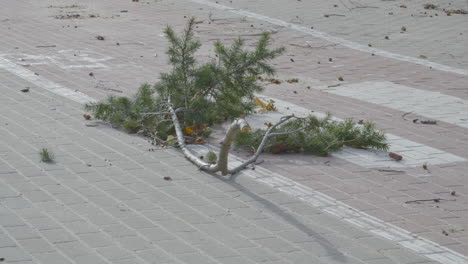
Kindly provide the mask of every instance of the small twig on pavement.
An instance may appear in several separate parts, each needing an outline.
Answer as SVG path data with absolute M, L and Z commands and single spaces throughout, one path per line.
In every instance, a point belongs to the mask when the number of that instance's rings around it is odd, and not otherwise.
M 56 45 L 38 45 L 40 46 L 36 46 L 36 48 L 43 48 L 56 47 Z
M 399 170 L 385 169 L 378 169 L 378 171 L 383 172 L 394 172 L 403 173 L 406 171 Z
M 439 203 L 441 201 L 456 201 L 456 199 L 449 200 L 447 199 L 438 198 L 434 198 L 432 199 L 426 199 L 412 200 L 404 202 L 407 204 L 414 203 L 419 204 L 423 202 L 432 202 Z
M 407 112 L 402 115 L 402 118 L 405 120 L 407 120 L 405 117 L 413 112 L 411 111 L 412 112 Z

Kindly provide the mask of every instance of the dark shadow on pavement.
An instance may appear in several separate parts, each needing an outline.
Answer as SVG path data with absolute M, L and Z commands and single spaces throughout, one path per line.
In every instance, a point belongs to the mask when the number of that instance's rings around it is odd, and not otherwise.
M 332 243 L 310 228 L 297 219 L 293 216 L 277 205 L 266 199 L 252 192 L 245 187 L 236 182 L 236 179 L 239 175 L 239 173 L 232 175 L 227 179 L 219 176 L 219 178 L 246 195 L 257 201 L 258 201 L 264 205 L 265 209 L 269 210 L 271 213 L 276 215 L 280 217 L 288 223 L 297 228 L 297 229 L 310 236 L 316 238 L 317 242 L 327 251 L 328 255 L 337 261 L 341 263 L 348 263 L 348 258 L 335 247 Z

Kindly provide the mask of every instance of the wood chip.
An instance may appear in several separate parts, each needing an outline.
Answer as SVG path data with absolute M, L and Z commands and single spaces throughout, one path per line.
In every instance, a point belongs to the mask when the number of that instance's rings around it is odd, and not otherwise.
M 388 154 L 388 156 L 396 161 L 399 161 L 403 159 L 403 157 L 401 155 L 391 152 Z

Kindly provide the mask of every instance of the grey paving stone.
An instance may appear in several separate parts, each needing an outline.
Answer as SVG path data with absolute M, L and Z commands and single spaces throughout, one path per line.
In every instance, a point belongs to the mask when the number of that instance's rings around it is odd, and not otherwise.
M 177 254 L 192 253 L 197 251 L 197 250 L 185 242 L 179 239 L 174 239 L 176 240 L 168 240 L 153 242 L 157 245 L 166 251 L 171 253 L 173 254 Z
M 99 231 L 100 230 L 96 226 L 92 224 L 82 220 L 83 221 L 78 221 L 68 222 L 64 223 L 64 227 L 65 225 L 67 229 L 73 233 L 78 235 L 81 234 L 94 233 Z
M 5 234 L 0 234 L 0 248 L 7 247 L 15 247 L 16 245 L 16 244 L 10 237 Z
M 116 239 L 121 245 L 123 247 L 129 250 L 134 251 L 138 251 L 147 249 L 152 247 L 150 243 L 146 240 L 138 236 L 127 236 Z
M 211 264 L 216 263 L 216 262 L 205 255 L 203 255 L 199 253 L 190 253 L 188 254 L 181 254 L 177 255 L 177 258 L 181 260 L 185 263 L 204 263 Z
M 92 253 L 91 249 L 85 247 L 83 243 L 79 241 L 72 241 L 70 242 L 56 243 L 56 247 L 66 255 L 72 258 L 80 256 L 89 255 L 93 254 Z
M 270 261 L 279 260 L 280 258 L 267 250 L 263 248 L 259 247 L 253 247 L 249 248 L 242 248 L 237 250 L 244 256 L 256 262 L 263 262 Z
M 6 261 L 11 262 L 20 262 L 32 260 L 31 256 L 28 254 L 22 249 L 18 247 L 2 247 L 4 248 L 0 248 L 0 256 L 2 256 Z
M 152 227 L 148 228 L 143 228 L 138 230 L 139 233 L 143 236 L 150 241 L 170 240 L 176 239 L 176 237 L 172 234 L 165 230 L 159 227 Z M 183 234 L 189 233 L 191 232 L 180 232 Z
M 225 245 L 218 243 L 210 244 L 212 243 L 208 244 L 203 244 L 197 245 L 197 249 L 198 248 L 206 254 L 207 254 L 215 258 L 219 258 L 234 257 L 239 256 L 239 253 L 236 252 Z
M 100 228 L 113 237 L 120 237 L 131 236 L 136 235 L 136 232 L 132 230 L 121 224 L 113 224 L 109 225 L 101 226 Z
M 85 233 L 78 235 L 79 238 L 90 247 L 94 248 L 111 246 L 114 243 L 107 236 L 102 233 L 98 232 L 94 233 Z
M 65 264 L 72 263 L 71 261 L 66 258 L 61 254 L 57 252 L 46 252 L 48 253 L 33 254 L 35 258 L 37 258 L 41 263 L 60 264 Z
M 115 246 L 111 246 L 111 247 L 100 248 L 96 250 L 107 259 L 112 260 L 127 259 L 132 258 L 132 254 L 127 250 Z
M 15 215 L 11 214 L 6 214 L 8 215 L 1 215 L 0 218 L 0 225 L 6 227 L 24 226 L 25 224 L 25 222 Z
M 47 241 L 41 238 L 35 238 L 31 239 L 28 239 L 20 240 L 19 243 L 21 246 L 23 248 L 28 252 L 31 254 L 40 253 L 50 252 L 54 252 L 55 250 Z
M 64 229 L 52 229 L 50 230 L 42 230 L 41 233 L 50 243 L 62 243 L 75 241 L 78 239 Z
M 93 253 L 94 254 L 86 255 L 82 255 L 74 257 L 74 259 L 76 262 L 77 263 L 92 263 L 99 264 L 108 263 L 108 262 L 98 255 Z
M 5 227 L 10 236 L 17 240 L 27 239 L 34 238 L 39 238 L 39 234 L 33 229 L 27 226 L 12 226 L 8 227 Z
M 171 257 L 171 256 L 159 249 L 149 249 L 145 250 L 139 251 L 137 253 L 139 257 L 143 258 L 145 260 L 149 263 L 175 263 L 174 258 Z

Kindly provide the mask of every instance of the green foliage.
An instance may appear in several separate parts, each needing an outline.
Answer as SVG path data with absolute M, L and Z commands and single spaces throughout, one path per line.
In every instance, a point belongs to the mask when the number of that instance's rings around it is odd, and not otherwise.
M 358 148 L 369 148 L 381 150 L 388 150 L 388 145 L 384 134 L 376 129 L 374 124 L 369 122 L 362 125 L 357 125 L 351 120 L 347 120 L 340 122 L 331 119 L 329 114 L 323 118 L 318 118 L 314 116 L 310 116 L 304 119 L 294 119 L 273 130 L 272 132 L 284 132 L 293 131 L 297 129 L 304 128 L 303 130 L 287 135 L 282 135 L 270 138 L 265 148 L 265 152 L 271 152 L 278 145 L 288 146 L 279 152 L 284 152 L 291 151 L 308 153 L 321 156 L 325 156 L 346 146 Z M 242 132 L 237 135 L 235 142 L 235 146 L 252 146 L 257 149 L 265 133 L 265 130 L 259 129 L 251 132 Z
M 193 30 L 195 23 L 195 18 L 190 18 L 184 31 L 179 37 L 169 26 L 165 30 L 165 34 L 170 44 L 167 53 L 172 68 L 170 72 L 161 74 L 159 82 L 152 87 L 147 84 L 141 86 L 134 98 L 122 97 L 110 97 L 106 100 L 93 104 L 86 105 L 85 110 L 89 111 L 98 119 L 108 121 L 116 127 L 121 127 L 131 133 L 142 130 L 151 135 L 156 134 L 159 138 L 164 140 L 175 132 L 171 122 L 166 122 L 167 116 L 146 113 L 167 112 L 167 103 L 169 99 L 174 109 L 184 108 L 184 111 L 179 113 L 178 117 L 183 127 L 189 126 L 219 123 L 251 112 L 255 106 L 252 102 L 255 92 L 261 91 L 262 87 L 257 82 L 257 77 L 262 74 L 272 75 L 275 70 L 267 63 L 283 52 L 285 48 L 269 49 L 270 37 L 269 33 L 264 33 L 252 51 L 246 50 L 243 40 L 237 39 L 228 47 L 219 42 L 215 42 L 215 55 L 217 59 L 205 64 L 199 65 L 195 58 L 195 54 L 202 44 L 194 38 Z M 211 129 L 205 129 L 202 136 L 207 136 L 211 133 Z
M 216 164 L 217 160 L 217 156 L 215 152 L 211 151 L 207 153 L 206 158 L 207 163 L 212 164 Z
M 191 110 L 186 112 L 184 118 L 185 125 L 190 125 L 204 123 L 212 124 L 228 119 L 232 119 L 241 115 L 250 113 L 254 107 L 252 100 L 255 92 L 259 92 L 264 88 L 257 83 L 257 77 L 263 74 L 269 75 L 274 74 L 274 68 L 268 63 L 283 52 L 285 48 L 269 49 L 270 42 L 270 33 L 264 33 L 252 51 L 246 50 L 244 41 L 240 39 L 235 40 L 231 46 L 227 47 L 219 41 L 215 43 L 215 55 L 217 59 L 205 64 L 198 65 L 195 59 L 195 52 L 200 48 L 200 42 L 193 40 L 193 28 L 195 21 L 192 17 L 187 25 L 184 32 L 179 38 L 169 26 L 165 31 L 166 36 L 170 43 L 170 47 L 168 51 L 169 61 L 173 67 L 171 73 L 161 74 L 161 81 L 154 86 L 158 94 L 161 98 L 170 98 L 175 108 L 184 107 Z
M 53 163 L 54 161 L 54 156 L 52 152 L 51 152 L 46 148 L 42 148 L 40 152 L 39 153 L 40 157 L 42 162 L 49 163 Z
M 153 96 L 154 92 L 149 84 L 144 84 L 139 89 L 137 93 L 133 98 L 123 97 L 117 97 L 111 96 L 105 100 L 100 102 L 85 105 L 85 110 L 91 112 L 97 120 L 98 119 L 108 121 L 114 126 L 123 128 L 130 133 L 135 133 L 141 130 L 148 134 L 152 134 L 156 133 L 160 138 L 166 138 L 168 134 L 172 134 L 173 127 L 168 125 L 167 122 L 162 122 L 164 116 L 152 114 L 159 109 L 158 106 L 159 101 Z

